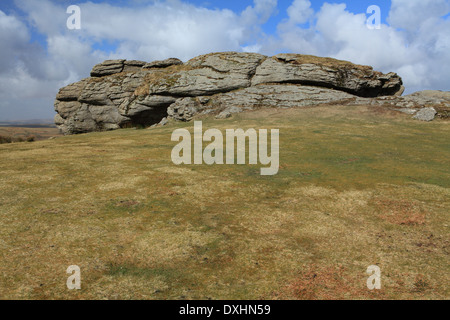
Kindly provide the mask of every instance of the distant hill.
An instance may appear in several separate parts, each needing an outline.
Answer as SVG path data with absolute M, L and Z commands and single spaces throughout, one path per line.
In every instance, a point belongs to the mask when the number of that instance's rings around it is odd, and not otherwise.
M 53 119 L 29 119 L 31 120 L 10 121 L 0 121 L 0 127 L 23 127 L 38 128 L 42 127 L 45 128 L 49 127 L 52 128 L 56 127 Z

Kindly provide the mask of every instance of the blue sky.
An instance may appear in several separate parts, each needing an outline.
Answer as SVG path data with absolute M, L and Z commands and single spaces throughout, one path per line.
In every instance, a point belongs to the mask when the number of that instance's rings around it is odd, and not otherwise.
M 450 90 L 450 0 L 327 0 L 247 0 L 243 1 L 191 0 L 132 0 L 128 1 L 72 0 L 1 0 L 0 6 L 0 121 L 36 118 L 50 118 L 54 115 L 53 100 L 59 88 L 88 76 L 92 66 L 106 59 L 123 58 L 149 61 L 171 57 L 177 57 L 185 61 L 200 54 L 221 51 L 248 51 L 271 55 L 283 52 L 289 52 L 333 57 L 371 66 L 383 72 L 397 72 L 404 80 L 408 93 L 425 89 Z M 67 7 L 74 4 L 80 5 L 82 29 L 70 30 L 66 27 Z M 366 25 L 367 7 L 377 5 L 381 10 L 381 29 L 369 30 Z

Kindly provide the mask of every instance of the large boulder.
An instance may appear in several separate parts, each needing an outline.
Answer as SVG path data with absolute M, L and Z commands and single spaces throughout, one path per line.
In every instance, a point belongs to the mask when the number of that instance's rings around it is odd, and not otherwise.
M 145 63 L 143 66 L 144 69 L 159 68 L 166 68 L 173 65 L 182 65 L 183 63 L 182 61 L 176 58 L 168 58 L 170 59 L 163 60 L 159 60 L 148 63 Z
M 328 58 L 319 58 L 314 56 L 291 54 L 280 54 L 267 59 L 257 68 L 256 73 L 252 80 L 252 85 L 267 83 L 292 83 L 325 87 L 332 88 L 350 93 L 362 97 L 374 97 L 386 95 L 393 95 L 403 93 L 404 89 L 401 78 L 395 73 L 384 74 L 374 71 L 372 67 L 357 65 L 349 62 Z
M 121 59 L 122 60 L 107 60 L 93 67 L 93 68 L 91 72 L 91 77 L 99 77 L 106 76 L 122 72 L 124 68 L 124 64 L 125 60 Z
M 437 116 L 441 118 L 450 118 L 450 92 L 430 90 L 425 90 L 402 96 L 385 96 L 368 99 L 369 98 L 357 98 L 350 104 L 356 104 L 374 106 L 380 106 L 405 113 L 413 116 L 414 119 L 425 121 L 432 121 Z
M 450 102 L 446 94 L 425 93 L 402 97 L 403 87 L 401 78 L 394 73 L 385 74 L 375 71 L 371 67 L 358 65 L 335 59 L 292 54 L 281 54 L 271 57 L 253 53 L 224 52 L 199 56 L 185 63 L 175 58 L 147 63 L 143 61 L 108 60 L 93 67 L 90 77 L 60 89 L 56 97 L 55 106 L 56 113 L 55 122 L 64 134 L 70 134 L 114 129 L 132 126 L 151 126 L 167 118 L 183 121 L 189 121 L 200 114 L 211 114 L 223 119 L 241 111 L 270 107 L 285 108 L 330 104 L 363 104 L 386 105 L 414 114 L 422 107 L 431 107 L 437 104 L 446 108 Z
M 413 118 L 418 120 L 425 121 L 433 121 L 437 113 L 435 109 L 432 107 L 426 107 L 428 108 L 424 108 L 417 112 Z

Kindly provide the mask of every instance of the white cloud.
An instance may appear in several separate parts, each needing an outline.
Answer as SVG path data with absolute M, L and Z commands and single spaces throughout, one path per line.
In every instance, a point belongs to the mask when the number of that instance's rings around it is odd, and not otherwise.
M 54 38 L 63 36 L 70 39 L 72 45 L 67 48 L 67 55 L 73 62 L 73 54 L 69 51 L 73 44 L 79 50 L 79 43 L 91 45 L 96 42 L 107 41 L 115 42 L 119 48 L 110 57 L 148 60 L 165 58 L 169 56 L 175 56 L 185 60 L 201 54 L 213 51 L 219 51 L 240 50 L 242 46 L 252 35 L 247 31 L 267 20 L 276 4 L 276 0 L 255 0 L 255 6 L 247 8 L 241 16 L 228 9 L 218 10 L 213 10 L 202 8 L 176 0 L 152 3 L 145 6 L 135 7 L 121 7 L 103 3 L 95 3 L 89 2 L 78 4 L 81 8 L 82 30 L 74 31 L 65 29 L 67 16 L 64 8 L 47 0 L 37 2 L 33 0 L 22 0 L 20 4 L 21 8 L 30 13 L 29 18 L 39 31 L 48 36 L 48 42 L 57 42 Z M 62 58 L 62 52 L 59 52 L 59 58 Z
M 15 17 L 7 15 L 0 10 L 0 41 L 2 48 L 0 52 L 0 115 L 2 119 L 26 118 L 35 117 L 41 114 L 51 115 L 51 103 L 49 106 L 47 102 L 52 100 L 57 91 L 57 87 L 63 84 L 60 80 L 68 73 L 63 69 L 59 68 L 57 63 L 47 57 L 42 47 L 35 44 L 30 44 L 30 34 L 25 24 Z
M 6 71 L 12 69 L 17 55 L 23 56 L 22 54 L 28 46 L 30 35 L 25 25 L 13 16 L 7 16 L 4 12 L 0 11 L 0 42 L 2 46 L 0 53 L 0 70 Z
M 241 14 L 244 24 L 250 26 L 255 25 L 259 25 L 265 23 L 272 15 L 276 10 L 277 4 L 277 0 L 254 0 L 254 6 L 248 6 Z
M 391 10 L 388 19 L 391 26 L 404 29 L 410 31 L 418 31 L 430 21 L 433 26 L 440 17 L 444 16 L 450 12 L 450 2 L 446 0 L 392 0 Z
M 313 16 L 314 12 L 314 11 L 311 7 L 311 2 L 308 0 L 294 0 L 292 4 L 287 10 L 288 15 L 289 19 L 289 23 L 294 24 L 302 24 L 308 22 L 309 19 Z

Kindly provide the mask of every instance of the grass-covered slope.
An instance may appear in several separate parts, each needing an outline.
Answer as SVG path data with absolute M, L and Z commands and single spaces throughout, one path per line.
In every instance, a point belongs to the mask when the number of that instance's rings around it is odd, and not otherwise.
M 204 131 L 208 128 L 276 128 L 280 129 L 280 170 L 277 176 L 263 176 L 259 174 L 260 165 L 173 165 L 170 156 L 175 142 L 170 141 L 171 133 L 180 124 L 147 130 L 127 130 L 62 137 L 54 140 L 0 146 L 0 298 L 41 299 L 63 298 L 138 299 L 264 299 L 399 298 L 403 299 L 448 298 L 450 201 L 450 122 L 439 121 L 425 123 L 363 107 L 322 107 L 311 109 L 258 111 L 239 115 L 227 120 L 203 119 Z M 376 264 L 381 268 L 382 291 L 370 292 L 366 286 L 366 268 Z M 69 291 L 66 286 L 68 265 L 81 266 L 82 289 Z M 193 122 L 181 125 L 192 130 Z

